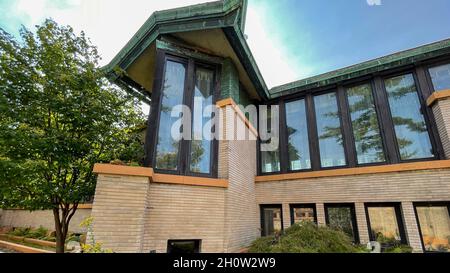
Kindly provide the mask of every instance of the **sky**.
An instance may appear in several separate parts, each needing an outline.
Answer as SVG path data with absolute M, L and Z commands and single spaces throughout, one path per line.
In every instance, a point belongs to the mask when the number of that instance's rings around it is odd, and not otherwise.
M 246 28 L 247 41 L 265 80 L 269 88 L 358 63 L 385 55 L 450 37 L 450 0 L 253 0 L 249 0 Z M 17 36 L 21 24 L 31 29 L 46 18 L 52 18 L 61 24 L 70 25 L 79 33 L 82 29 L 97 47 L 103 58 L 102 64 L 107 64 L 119 51 L 154 11 L 204 2 L 208 0 L 23 0 L 0 0 L 0 27 Z

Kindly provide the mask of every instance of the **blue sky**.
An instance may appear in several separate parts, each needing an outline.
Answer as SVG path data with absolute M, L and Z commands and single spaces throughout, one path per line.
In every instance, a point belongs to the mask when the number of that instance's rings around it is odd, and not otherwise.
M 249 0 L 249 7 L 246 30 L 248 41 L 260 69 L 269 87 L 286 83 L 403 50 L 450 37 L 450 1 L 446 0 L 269 0 Z M 60 23 L 72 25 L 77 31 L 84 30 L 98 47 L 105 64 L 115 55 L 153 11 L 203 2 L 207 0 L 167 0 L 161 1 L 133 0 L 0 0 L 0 27 L 16 35 L 21 24 L 31 27 L 50 16 Z M 382 5 L 372 5 L 378 2 Z

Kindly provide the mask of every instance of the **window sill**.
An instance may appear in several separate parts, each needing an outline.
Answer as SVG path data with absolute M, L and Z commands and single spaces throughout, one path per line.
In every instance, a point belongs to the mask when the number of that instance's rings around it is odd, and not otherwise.
M 410 163 L 406 163 L 387 165 L 363 167 L 328 170 L 308 172 L 291 173 L 274 175 L 258 176 L 255 179 L 255 183 L 294 180 L 312 178 L 334 177 L 359 175 L 372 174 L 387 173 L 411 171 L 441 169 L 445 169 L 450 168 L 450 160 L 433 160 L 431 161 L 427 161 Z

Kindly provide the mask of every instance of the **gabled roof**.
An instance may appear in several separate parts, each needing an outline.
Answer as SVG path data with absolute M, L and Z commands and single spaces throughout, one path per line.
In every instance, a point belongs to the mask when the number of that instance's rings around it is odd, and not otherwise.
M 138 31 L 124 47 L 104 69 L 106 70 L 109 78 L 114 81 L 120 79 L 120 74 L 115 70 L 118 68 L 125 70 L 161 35 L 193 31 L 213 29 L 219 28 L 223 30 L 236 53 L 247 72 L 259 95 L 264 99 L 268 98 L 268 90 L 244 37 L 243 32 L 247 6 L 247 0 L 225 0 L 154 12 Z
M 334 84 L 351 79 L 376 73 L 402 66 L 414 64 L 429 59 L 450 54 L 450 38 L 436 42 L 385 56 L 347 67 L 297 81 L 272 88 L 269 92 L 271 98 L 275 98 L 287 95 L 301 92 L 307 90 Z

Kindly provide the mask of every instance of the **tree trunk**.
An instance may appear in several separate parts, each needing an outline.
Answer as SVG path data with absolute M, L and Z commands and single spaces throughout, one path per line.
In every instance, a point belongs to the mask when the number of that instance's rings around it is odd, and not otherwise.
M 61 215 L 59 208 L 54 208 L 53 211 L 55 223 L 56 243 L 56 253 L 65 253 L 65 243 L 67 236 L 70 222 L 78 207 L 78 202 L 71 207 L 67 204 L 64 204 L 61 209 Z

